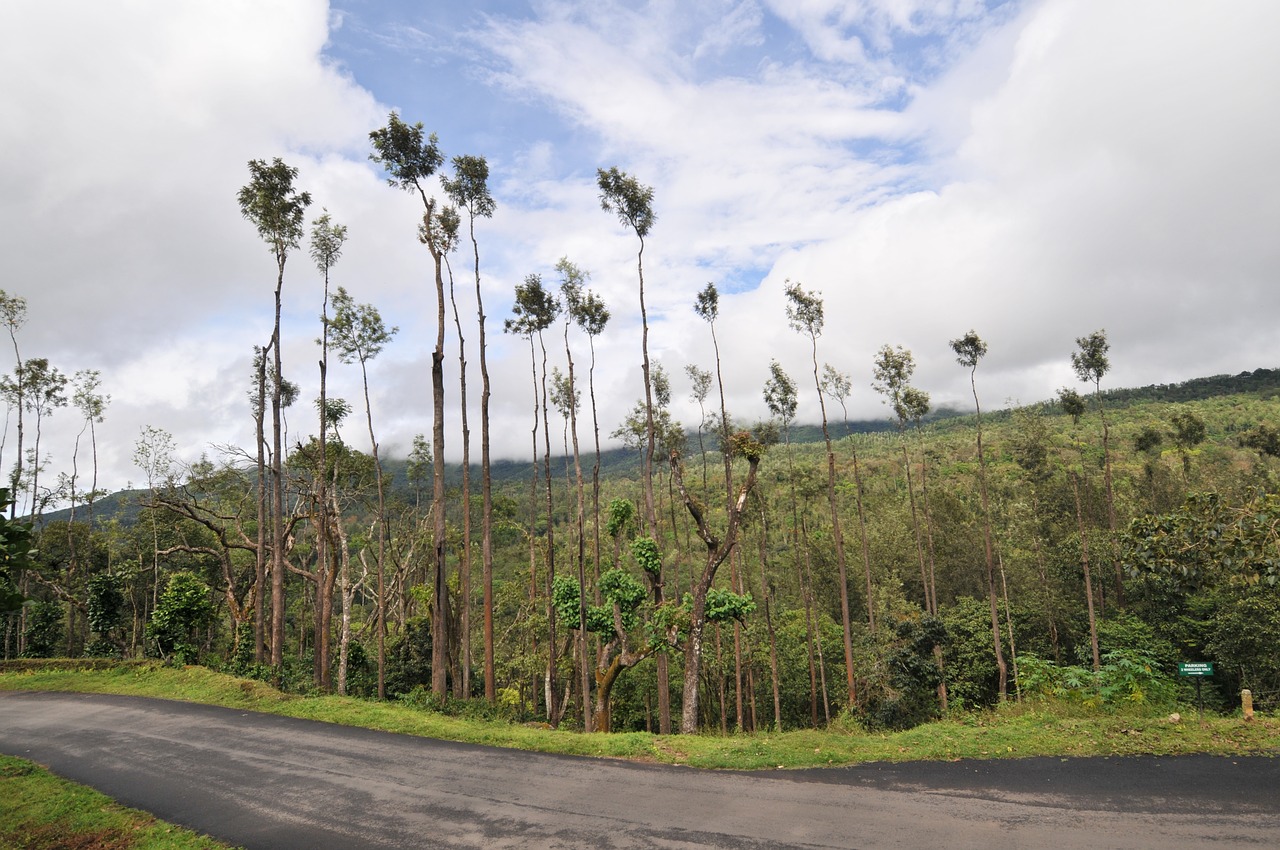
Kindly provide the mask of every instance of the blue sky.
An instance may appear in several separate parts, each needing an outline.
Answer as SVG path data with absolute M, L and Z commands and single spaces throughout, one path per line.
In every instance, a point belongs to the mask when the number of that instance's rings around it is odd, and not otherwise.
M 515 284 L 566 256 L 584 268 L 615 316 L 597 348 L 605 434 L 640 394 L 634 239 L 598 206 L 594 170 L 616 165 L 654 187 L 658 220 L 644 253 L 653 355 L 673 378 L 676 418 L 695 425 L 683 367 L 711 363 L 711 335 L 691 310 L 694 293 L 711 279 L 725 292 L 719 328 L 731 412 L 746 421 L 765 415 L 760 393 L 772 358 L 801 381 L 801 419 L 817 418 L 805 342 L 782 319 L 787 278 L 823 293 L 828 317 L 818 356 L 853 376 L 852 416 L 880 416 L 885 409 L 870 387 L 871 358 L 882 344 L 908 346 L 919 362 L 915 382 L 939 404 L 969 407 L 967 372 L 955 365 L 946 341 L 975 328 L 991 345 L 978 377 L 985 407 L 1038 400 L 1075 381 L 1068 364 L 1075 338 L 1105 327 L 1113 344 L 1111 385 L 1140 385 L 1280 364 L 1278 199 L 1280 57 L 1268 39 L 1280 26 L 1280 5 L 1263 0 L 1225 4 L 1051 0 L 704 0 L 693 2 L 400 3 L 314 0 L 52 4 L 25 0 L 0 6 L 0 144 L 0 287 L 29 299 L 30 318 L 20 337 L 24 356 L 46 356 L 66 372 L 99 368 L 112 401 L 99 432 L 105 485 L 142 480 L 130 457 L 142 426 L 171 431 L 182 463 L 252 441 L 245 392 L 252 348 L 269 334 L 274 265 L 233 203 L 249 159 L 279 156 L 299 168 L 299 184 L 351 232 L 333 279 L 402 330 L 372 366 L 375 423 L 385 450 L 404 453 L 415 433 L 430 431 L 428 365 L 434 334 L 428 258 L 413 236 L 420 212 L 413 197 L 387 187 L 368 158 L 368 135 L 394 109 L 438 134 L 445 153 L 486 156 L 498 213 L 478 227 L 494 383 L 495 451 L 521 457 L 529 429 L 526 347 L 500 332 Z M 315 394 L 320 277 L 300 251 L 285 274 L 285 370 L 309 399 Z M 79 421 L 62 410 L 48 423 L 51 471 L 66 469 Z M 358 369 L 334 368 L 335 391 L 359 399 Z M 310 434 L 309 407 L 290 411 L 292 436 Z M 460 284 L 469 284 L 466 254 L 453 259 Z M 465 286 L 458 291 L 464 318 L 475 310 Z M 474 327 L 464 322 L 475 380 Z M 361 446 L 369 439 L 351 424 L 346 437 Z M 450 393 L 458 375 L 450 333 Z

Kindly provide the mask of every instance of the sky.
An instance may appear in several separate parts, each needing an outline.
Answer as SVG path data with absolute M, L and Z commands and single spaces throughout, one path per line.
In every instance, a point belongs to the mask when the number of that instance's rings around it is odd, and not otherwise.
M 516 285 L 533 273 L 554 287 L 562 256 L 584 269 L 613 316 L 596 343 L 595 388 L 605 440 L 642 393 L 636 237 L 600 206 L 595 170 L 616 166 L 652 188 L 656 222 L 643 247 L 651 358 L 671 376 L 674 417 L 692 429 L 700 418 L 684 367 L 714 368 L 711 328 L 693 312 L 694 295 L 710 281 L 722 292 L 717 333 L 730 414 L 747 423 L 767 416 L 761 390 L 775 358 L 799 385 L 799 422 L 819 419 L 809 340 L 787 326 L 784 287 L 789 280 L 822 296 L 826 317 L 816 356 L 851 377 L 850 418 L 883 417 L 888 411 L 871 386 L 873 356 L 885 344 L 909 348 L 918 366 L 912 380 L 937 406 L 971 410 L 970 378 L 947 344 L 972 328 L 990 345 L 975 378 L 984 409 L 1040 401 L 1077 382 L 1069 361 L 1077 338 L 1105 328 L 1112 366 L 1103 387 L 1137 386 L 1280 365 L 1280 108 L 1279 4 L 1266 0 L 1209 3 L 1160 0 L 738 0 L 391 2 L 370 0 L 10 1 L 0 9 L 0 288 L 29 306 L 16 340 L 22 357 L 46 357 L 66 375 L 97 369 L 109 401 L 96 432 L 100 487 L 145 486 L 134 452 L 145 428 L 171 434 L 175 464 L 232 458 L 253 444 L 248 396 L 253 348 L 271 337 L 275 260 L 235 203 L 252 159 L 283 158 L 313 200 L 308 222 L 326 210 L 349 234 L 331 278 L 399 331 L 368 368 L 374 426 L 384 455 L 405 456 L 415 433 L 431 434 L 430 365 L 436 309 L 430 256 L 416 238 L 422 202 L 386 183 L 367 139 L 393 112 L 438 134 L 443 154 L 485 156 L 496 213 L 476 223 L 487 328 L 495 457 L 527 457 L 533 413 L 529 345 L 503 332 Z M 289 256 L 284 280 L 283 372 L 302 392 L 287 414 L 290 444 L 313 435 L 323 280 L 303 245 Z M 68 406 L 42 421 L 43 482 L 76 468 L 83 488 L 91 466 L 82 413 Z M 479 379 L 472 258 L 467 246 L 451 258 L 468 357 L 473 455 L 479 457 Z M 368 450 L 359 366 L 332 364 L 329 391 L 353 404 L 342 437 Z M 451 313 L 446 355 L 447 456 L 460 459 L 457 338 Z M 550 362 L 564 368 L 562 328 L 547 336 Z M 590 357 L 584 336 L 569 334 L 579 373 Z M 12 466 L 16 440 L 11 412 L 1 464 Z

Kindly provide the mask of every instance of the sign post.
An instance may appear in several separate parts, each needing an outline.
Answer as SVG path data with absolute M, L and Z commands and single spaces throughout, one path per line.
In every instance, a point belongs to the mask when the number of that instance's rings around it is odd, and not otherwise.
M 1178 672 L 1180 676 L 1190 677 L 1194 678 L 1196 686 L 1198 709 L 1200 720 L 1203 721 L 1203 703 L 1201 686 L 1203 678 L 1214 676 L 1214 666 L 1212 662 L 1178 662 Z

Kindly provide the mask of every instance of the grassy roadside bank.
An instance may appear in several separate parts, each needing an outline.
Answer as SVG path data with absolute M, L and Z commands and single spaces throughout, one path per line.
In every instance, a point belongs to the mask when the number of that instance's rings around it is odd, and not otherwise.
M 69 664 L 63 669 L 49 667 L 0 672 L 0 690 L 93 692 L 174 699 L 456 741 L 553 753 L 607 757 L 717 769 L 754 769 L 835 766 L 865 762 L 1042 756 L 1073 757 L 1154 754 L 1280 755 L 1280 718 L 1260 715 L 1249 723 L 1238 716 L 1206 715 L 1202 723 L 1188 706 L 1177 721 L 1164 714 L 1092 711 L 1077 705 L 1046 703 L 1011 704 L 995 711 L 969 713 L 902 732 L 870 732 L 854 727 L 731 735 L 665 736 L 639 732 L 587 734 L 499 722 L 462 719 L 404 705 L 333 696 L 302 697 L 284 694 L 258 681 L 239 679 L 200 667 L 168 668 L 153 663 L 84 670 Z
M 228 846 L 185 829 L 162 822 L 147 814 L 118 805 L 102 794 L 57 777 L 28 761 L 0 754 L 0 848 L 18 850 L 213 850 L 225 850 Z

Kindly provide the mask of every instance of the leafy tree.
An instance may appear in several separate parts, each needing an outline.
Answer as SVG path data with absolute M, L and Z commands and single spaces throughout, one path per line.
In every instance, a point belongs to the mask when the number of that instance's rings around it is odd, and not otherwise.
M 715 355 L 715 374 L 719 391 L 720 407 L 716 430 L 724 468 L 725 496 L 726 511 L 731 510 L 734 498 L 733 464 L 730 451 L 731 421 L 725 401 L 724 382 L 716 326 L 719 315 L 719 292 L 714 282 L 709 282 L 695 297 L 694 309 L 696 314 L 709 324 Z M 745 729 L 743 693 L 743 652 L 741 623 L 734 622 L 734 686 L 736 725 L 738 729 Z M 738 556 L 736 551 L 730 551 L 730 582 L 736 588 L 741 589 L 742 574 L 738 568 Z
M 531 488 L 529 540 L 530 546 L 531 576 L 536 574 L 534 540 L 537 480 L 537 439 L 540 411 L 544 442 L 543 461 L 546 515 L 546 597 L 548 628 L 548 657 L 546 671 L 548 720 L 554 724 L 558 718 L 555 685 L 556 655 L 556 627 L 553 594 L 555 563 L 554 523 L 547 408 L 547 355 L 542 333 L 552 325 L 559 313 L 561 305 L 554 295 L 544 287 L 539 275 L 531 274 L 517 287 L 512 317 L 506 320 L 504 327 L 508 333 L 524 336 L 529 340 L 534 391 L 534 426 L 532 430 L 533 454 L 533 482 Z M 541 350 L 541 370 L 539 370 L 534 343 L 535 335 Z
M 386 549 L 386 504 L 384 475 L 373 424 L 367 372 L 369 361 L 375 358 L 398 331 L 397 327 L 387 328 L 376 308 L 369 304 L 356 304 L 344 287 L 339 287 L 333 299 L 334 313 L 330 328 L 335 346 L 343 363 L 349 364 L 359 362 L 366 409 L 366 419 L 376 476 L 378 517 L 377 586 L 378 699 L 385 699 L 385 668 L 386 598 L 385 575 Z
M 1070 467 L 1067 474 L 1072 487 L 1076 521 L 1088 616 L 1093 664 L 1093 669 L 1096 673 L 1102 667 L 1097 630 L 1097 616 L 1095 610 L 1089 540 L 1084 521 L 1081 491 L 1081 479 L 1084 470 L 1083 449 L 1074 433 L 1071 441 L 1076 445 L 1080 456 L 1079 471 Z M 1071 417 L 1074 429 L 1085 410 L 1084 400 L 1075 390 L 1065 388 L 1059 391 L 1059 402 L 1063 411 Z
M 11 519 L 16 517 L 17 503 L 21 488 L 24 452 L 24 433 L 25 385 L 20 379 L 9 384 L 6 379 L 0 382 L 0 391 L 10 408 L 17 412 L 16 431 L 17 442 L 15 466 L 10 478 L 9 492 L 12 498 L 9 504 Z M 17 339 L 18 331 L 25 325 L 27 318 L 27 302 L 22 296 L 9 294 L 5 289 L 0 289 L 0 319 L 9 334 L 15 355 L 15 379 L 22 375 L 23 361 Z M 0 443 L 0 452 L 4 446 Z
M 448 648 L 451 644 L 446 552 L 444 438 L 445 400 L 443 369 L 444 365 L 445 305 L 443 266 L 445 256 L 456 242 L 458 219 L 452 208 L 439 209 L 436 200 L 426 194 L 426 183 L 444 162 L 435 133 L 425 137 L 422 122 L 409 126 L 393 111 L 385 127 L 372 131 L 369 135 L 373 150 L 369 158 L 386 170 L 388 185 L 418 194 L 424 205 L 424 214 L 419 230 L 419 240 L 426 245 L 433 258 L 437 308 L 437 333 L 432 355 L 433 428 L 431 442 L 433 453 L 433 501 L 432 514 L 434 583 L 433 617 L 432 692 L 443 698 L 448 688 Z
M 918 514 L 911 462 L 907 451 L 906 430 L 909 423 L 923 417 L 929 409 L 929 399 L 927 394 L 910 385 L 909 381 L 916 367 L 912 353 L 901 346 L 893 347 L 884 344 L 874 360 L 874 389 L 885 396 L 885 401 L 894 412 L 902 450 L 904 475 L 906 479 L 917 558 L 920 570 L 926 610 L 932 614 L 936 611 L 935 584 L 934 578 L 927 567 L 923 533 Z
M 271 665 L 278 668 L 282 665 L 285 622 L 284 504 L 282 407 L 284 391 L 280 340 L 281 298 L 285 265 L 290 252 L 298 247 L 303 234 L 305 211 L 312 201 L 309 193 L 296 191 L 293 185 L 299 170 L 286 164 L 279 158 L 274 158 L 270 166 L 264 160 L 252 160 L 248 163 L 250 182 L 240 189 L 237 199 L 243 217 L 255 226 L 260 238 L 266 242 L 276 261 L 277 271 L 273 332 L 266 349 L 272 351 L 272 451 L 271 455 L 272 615 Z
M 848 703 L 851 707 L 856 701 L 852 639 L 848 594 L 847 567 L 835 485 L 835 458 L 829 431 L 825 405 L 825 396 L 818 368 L 816 341 L 823 331 L 824 321 L 823 302 L 819 294 L 804 290 L 801 285 L 787 280 L 785 292 L 788 301 L 786 312 L 790 327 L 810 339 L 814 384 L 819 400 L 827 463 L 827 495 L 832 522 L 832 533 L 838 568 Z M 868 561 L 866 574 L 868 623 L 871 631 L 875 631 L 874 598 Z
M 597 183 L 602 210 L 615 214 L 623 226 L 634 232 L 639 242 L 637 265 L 642 332 L 642 366 L 646 420 L 646 450 L 643 463 L 644 511 L 647 533 L 654 538 L 658 536 L 656 510 L 653 492 L 653 465 L 656 449 L 653 390 L 648 342 L 649 329 L 645 299 L 643 257 L 645 241 L 656 219 L 653 209 L 653 189 L 615 167 L 597 170 Z M 661 734 L 670 734 L 671 728 L 668 677 L 665 656 L 660 656 L 658 662 L 659 729 Z
M 992 626 L 993 646 L 999 677 L 999 694 L 1002 701 L 1007 698 L 1007 680 L 1008 672 L 1003 653 L 1000 632 L 992 538 L 990 501 L 988 493 L 986 459 L 983 446 L 982 417 L 976 386 L 976 369 L 980 361 L 987 353 L 987 344 L 971 329 L 966 335 L 950 341 L 950 346 L 956 355 L 957 363 L 970 370 L 971 386 L 975 404 L 975 424 L 979 470 L 979 483 L 983 520 L 983 536 L 988 595 Z
M 161 657 L 174 659 L 180 663 L 194 663 L 199 659 L 202 643 L 201 633 L 213 622 L 215 611 L 210 595 L 210 588 L 198 575 L 189 571 L 180 571 L 172 574 L 153 611 L 148 626 L 148 633 Z
M 1072 367 L 1080 381 L 1094 384 L 1094 401 L 1099 413 L 1103 431 L 1104 482 L 1106 495 L 1108 526 L 1115 579 L 1116 604 L 1123 609 L 1125 603 L 1122 567 L 1114 548 L 1117 526 L 1108 423 L 1100 385 L 1101 380 L 1111 368 L 1107 354 L 1110 347 L 1105 330 L 1100 330 L 1076 340 L 1078 350 L 1071 355 Z
M 1191 470 L 1191 451 L 1205 440 L 1207 432 L 1205 422 L 1192 411 L 1182 411 L 1175 414 L 1172 418 L 1171 423 L 1173 427 L 1172 436 L 1173 441 L 1181 457 L 1184 476 L 1189 478 Z

